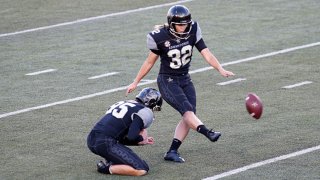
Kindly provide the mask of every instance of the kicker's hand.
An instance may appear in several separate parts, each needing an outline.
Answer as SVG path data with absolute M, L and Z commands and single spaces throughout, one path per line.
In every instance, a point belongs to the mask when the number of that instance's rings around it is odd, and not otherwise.
M 136 88 L 138 83 L 135 82 L 131 83 L 128 87 L 126 92 L 126 96 L 130 93 L 134 91 Z
M 220 68 L 219 71 L 221 75 L 225 77 L 234 76 L 235 74 L 233 72 L 225 70 L 224 68 Z

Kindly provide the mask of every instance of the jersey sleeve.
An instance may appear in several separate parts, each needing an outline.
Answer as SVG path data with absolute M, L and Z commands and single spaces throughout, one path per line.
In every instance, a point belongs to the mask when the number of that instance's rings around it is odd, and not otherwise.
M 201 29 L 199 23 L 197 23 L 197 27 L 196 36 L 196 43 L 198 43 L 202 38 L 202 34 Z
M 142 128 L 143 130 L 143 121 L 139 116 L 135 115 L 134 114 L 133 120 L 129 128 L 128 133 L 124 140 L 125 144 L 128 145 L 137 145 L 139 142 L 143 141 L 143 137 L 139 134 L 141 130 Z
M 146 128 L 150 127 L 150 126 L 152 123 L 154 119 L 154 115 L 151 109 L 150 109 L 146 107 L 140 110 L 136 113 L 134 114 L 137 115 L 141 118 L 143 122 L 144 128 Z
M 200 53 L 203 49 L 207 48 L 207 47 L 202 37 L 202 34 L 201 29 L 198 23 L 197 22 L 197 27 L 196 38 L 196 42 L 195 46 L 198 50 Z
M 147 36 L 147 48 L 149 49 L 154 53 L 158 55 L 160 55 L 160 50 L 158 48 L 156 43 L 154 39 L 151 35 L 150 32 Z
M 202 38 L 201 40 L 196 43 L 195 46 L 198 50 L 200 52 L 204 49 L 208 47 L 206 45 L 203 40 Z

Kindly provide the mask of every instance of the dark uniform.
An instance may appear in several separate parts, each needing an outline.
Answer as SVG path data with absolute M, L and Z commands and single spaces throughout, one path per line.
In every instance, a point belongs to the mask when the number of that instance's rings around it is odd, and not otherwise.
M 149 127 L 154 119 L 154 115 L 151 109 L 136 101 L 130 100 L 128 101 L 121 101 L 116 103 L 110 107 L 106 113 L 102 118 L 93 128 L 88 136 L 87 141 L 88 148 L 94 153 L 103 157 L 112 164 L 122 164 L 129 165 L 136 169 L 141 170 L 149 170 L 147 163 L 139 157 L 129 148 L 124 145 L 137 145 L 144 138 L 139 134 L 141 130 Z
M 160 56 L 161 62 L 159 74 L 157 80 L 159 90 L 164 100 L 174 108 L 182 115 L 187 111 L 192 111 L 196 114 L 196 94 L 194 86 L 188 73 L 192 56 L 193 49 L 194 45 L 200 53 L 200 51 L 206 48 L 206 46 L 202 38 L 201 31 L 198 22 L 193 22 L 191 26 L 191 30 L 187 38 L 177 38 L 171 34 L 166 26 L 160 29 L 155 30 L 151 32 L 147 35 L 147 45 L 150 50 L 154 53 Z

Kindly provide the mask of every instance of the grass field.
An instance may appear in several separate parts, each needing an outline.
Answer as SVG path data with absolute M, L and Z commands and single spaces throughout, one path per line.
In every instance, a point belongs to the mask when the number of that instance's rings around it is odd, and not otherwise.
M 53 1 L 27 0 L 22 2 L 15 0 L 2 0 L 0 8 L 0 93 L 0 133 L 1 139 L 0 154 L 0 179 L 128 179 L 133 177 L 115 176 L 104 176 L 96 172 L 95 161 L 101 158 L 92 154 L 86 146 L 86 136 L 94 124 L 104 113 L 107 107 L 116 101 L 124 99 L 133 99 L 139 90 L 148 86 L 157 87 L 153 80 L 157 77 L 159 61 L 135 92 L 125 98 L 125 87 L 131 83 L 148 53 L 146 46 L 146 34 L 156 25 L 166 22 L 166 13 L 172 2 L 167 0 L 153 1 L 136 0 L 132 1 L 86 1 L 82 0 L 70 1 L 65 0 Z M 197 115 L 209 127 L 222 132 L 222 139 L 215 143 L 211 143 L 201 135 L 192 130 L 179 150 L 186 161 L 183 165 L 163 161 L 163 156 L 169 147 L 172 139 L 175 127 L 180 118 L 178 113 L 165 102 L 162 112 L 156 113 L 156 120 L 148 132 L 155 138 L 156 143 L 152 146 L 132 147 L 151 167 L 150 173 L 140 179 L 202 179 L 211 177 L 266 160 L 320 146 L 320 68 L 320 3 L 316 0 L 263 0 L 259 1 L 247 0 L 237 1 L 209 0 L 179 2 L 185 5 L 191 10 L 194 21 L 199 21 L 206 44 L 218 58 L 225 68 L 234 72 L 237 76 L 230 78 L 223 78 L 215 70 L 205 69 L 208 65 L 195 49 L 191 68 L 193 81 L 197 90 Z M 310 152 L 271 163 L 266 163 L 254 168 L 227 175 L 223 179 L 320 179 L 320 152 L 318 148 Z M 244 103 L 247 92 L 254 92 L 263 100 L 264 111 L 261 120 L 253 120 L 246 111 Z M 223 86 L 216 84 L 239 78 L 247 80 Z M 55 71 L 31 76 L 26 74 L 47 69 L 55 69 Z M 116 75 L 95 79 L 87 78 L 116 71 Z M 282 87 L 307 81 L 312 83 L 288 89 Z

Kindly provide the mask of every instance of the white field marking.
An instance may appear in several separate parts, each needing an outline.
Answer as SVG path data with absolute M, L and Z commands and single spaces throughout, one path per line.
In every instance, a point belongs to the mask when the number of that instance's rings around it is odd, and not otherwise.
M 15 115 L 31 111 L 45 108 L 61 104 L 65 104 L 71 102 L 77 101 L 90 98 L 107 94 L 114 92 L 125 90 L 127 89 L 127 86 L 122 86 L 124 87 L 121 87 L 96 93 L 92 94 L 65 100 L 52 103 L 33 107 L 15 111 L 7 113 L 1 114 L 0 115 L 0 119 L 6 117 Z M 316 42 L 318 43 L 314 43 L 295 47 L 282 50 L 273 52 L 271 53 L 260 55 L 248 58 L 234 61 L 222 64 L 224 66 L 246 62 L 255 60 L 260 59 L 266 57 L 274 56 L 278 54 L 285 53 L 293 51 L 302 49 L 316 46 L 320 45 L 320 42 Z M 208 67 L 204 68 L 201 68 L 196 70 L 190 71 L 190 74 L 201 72 L 212 69 L 212 67 Z M 138 86 L 140 86 L 154 83 L 157 80 L 149 80 L 151 81 L 143 82 L 139 83 Z
M 37 75 L 50 72 L 57 71 L 57 69 L 46 69 L 48 70 L 39 71 L 31 73 L 26 74 L 24 74 L 29 76 L 36 75 Z
M 131 13 L 143 11 L 152 9 L 164 7 L 187 2 L 194 1 L 192 0 L 182 0 L 180 1 L 169 3 L 152 6 L 141 8 L 130 10 L 125 11 L 121 12 L 108 14 L 104 15 L 86 18 L 68 22 L 61 23 L 53 25 L 40 27 L 36 28 L 19 31 L 10 33 L 0 34 L 0 38 L 3 37 L 11 36 L 21 34 L 37 31 L 49 29 L 70 25 L 86 22 L 95 20 L 102 19 L 115 16 L 123 15 Z
M 35 110 L 42 109 L 53 106 L 58 105 L 64 104 L 72 102 L 78 101 L 95 97 L 120 91 L 128 89 L 127 88 L 127 86 L 123 86 L 118 88 L 117 88 L 100 92 L 83 96 L 74 98 L 61 101 L 56 102 L 43 105 L 33 107 L 20 110 L 8 113 L 2 114 L 0 115 L 0 119 L 6 117 L 15 115 L 31 111 Z M 138 86 L 142 86 L 148 84 L 150 84 L 156 82 L 156 80 L 151 81 L 153 82 L 139 83 Z
M 154 82 L 154 80 L 147 79 L 143 79 L 139 82 Z
M 217 85 L 221 85 L 222 86 L 234 83 L 246 80 L 246 78 L 239 78 L 232 80 L 223 82 L 217 83 Z
M 311 47 L 318 46 L 320 45 L 320 42 L 315 42 L 317 43 L 314 43 L 298 46 L 286 49 L 280 50 L 281 51 L 276 51 L 269 53 L 260 55 L 247 58 L 238 60 L 225 63 L 224 63 L 220 65 L 225 66 L 247 62 L 263 58 L 274 56 L 280 54 L 282 54 L 294 51 Z M 213 69 L 213 67 L 209 66 L 210 67 L 206 67 L 191 71 L 190 70 L 190 74 L 196 73 Z
M 204 180 L 215 180 L 229 176 L 243 172 L 248 170 L 251 169 L 266 165 L 272 163 L 283 160 L 298 156 L 315 151 L 319 150 L 320 149 L 320 145 L 316 146 L 292 153 L 280 156 L 266 160 L 251 164 L 243 167 L 225 172 L 214 176 L 203 179 Z
M 301 86 L 308 84 L 314 83 L 311 81 L 305 81 L 303 82 L 297 83 L 295 84 L 282 87 L 282 88 L 287 89 L 289 89 Z
M 108 73 L 95 76 L 90 77 L 87 79 L 96 79 L 100 78 L 114 75 L 120 73 L 118 72 L 110 72 L 112 73 Z

